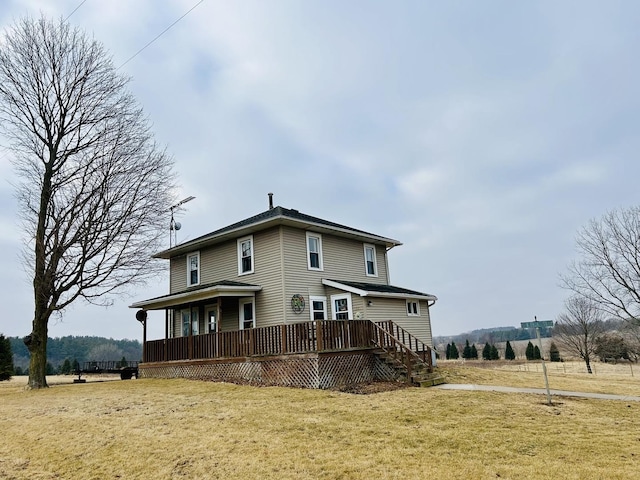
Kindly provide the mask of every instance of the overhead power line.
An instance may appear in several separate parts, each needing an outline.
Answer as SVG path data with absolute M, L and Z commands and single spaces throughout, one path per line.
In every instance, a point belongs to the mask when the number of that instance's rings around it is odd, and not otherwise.
M 196 4 L 184 14 L 180 17 L 154 38 L 118 67 L 119 70 L 121 68 L 128 63 L 153 43 L 164 34 L 181 20 L 202 3 L 205 1 L 201 0 Z
M 83 4 L 88 0 L 83 0 L 69 15 L 65 18 L 65 23 Z

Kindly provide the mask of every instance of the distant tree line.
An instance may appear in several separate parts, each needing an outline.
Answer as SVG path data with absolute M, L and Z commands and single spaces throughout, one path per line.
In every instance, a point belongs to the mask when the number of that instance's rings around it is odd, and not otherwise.
M 461 353 L 454 341 L 446 345 L 446 359 L 450 359 L 454 360 L 460 358 L 471 360 L 478 359 L 479 355 L 477 347 L 467 339 Z M 602 351 L 616 351 L 615 355 L 623 356 L 627 352 L 621 339 L 614 337 L 610 337 L 607 342 L 602 344 Z M 482 350 L 482 360 L 500 360 L 500 352 L 494 343 L 486 342 Z M 542 359 L 542 355 L 538 346 L 529 341 L 527 345 L 525 353 L 526 359 L 532 361 Z M 551 342 L 549 349 L 549 359 L 553 362 L 562 362 L 559 350 L 555 342 Z M 516 360 L 516 355 L 510 341 L 506 341 L 504 356 L 504 360 Z
M 513 327 L 498 327 L 489 329 L 480 329 L 454 336 L 442 336 L 434 337 L 435 344 L 441 344 L 452 343 L 461 344 L 467 340 L 473 343 L 483 344 L 487 342 L 491 344 L 498 343 L 502 343 L 507 341 L 528 340 L 536 338 L 536 334 L 534 329 L 525 329 Z M 542 338 L 547 338 L 552 336 L 552 328 L 540 328 L 540 334 Z
M 86 336 L 67 336 L 58 338 L 48 338 L 46 375 L 73 373 L 78 364 L 91 361 L 120 361 L 125 360 L 139 361 L 142 356 L 142 344 L 136 340 L 115 340 L 102 337 Z M 8 337 L 13 355 L 14 370 L 16 375 L 28 374 L 29 353 L 21 338 L 17 337 Z

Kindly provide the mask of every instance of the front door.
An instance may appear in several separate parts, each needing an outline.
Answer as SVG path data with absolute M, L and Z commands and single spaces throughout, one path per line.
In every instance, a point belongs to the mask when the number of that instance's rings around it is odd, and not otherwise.
M 335 295 L 331 295 L 332 319 L 337 320 L 347 320 L 353 318 L 352 311 L 351 294 L 347 293 L 348 294 Z
M 218 331 L 217 318 L 217 306 L 216 306 L 207 311 L 207 332 L 210 333 L 214 333 Z

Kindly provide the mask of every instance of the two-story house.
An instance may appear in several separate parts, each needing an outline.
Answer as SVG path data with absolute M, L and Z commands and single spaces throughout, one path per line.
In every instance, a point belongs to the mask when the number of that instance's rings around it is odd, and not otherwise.
M 336 376 L 336 369 L 340 371 L 340 382 L 349 381 L 349 369 L 362 370 L 362 365 L 354 361 L 353 352 L 373 349 L 372 340 L 377 334 L 369 330 L 383 325 L 393 340 L 378 340 L 382 343 L 397 342 L 414 350 L 429 350 L 432 340 L 429 310 L 436 300 L 436 296 L 390 285 L 387 251 L 402 244 L 395 240 L 304 214 L 296 210 L 271 205 L 267 211 L 176 246 L 154 256 L 170 261 L 170 291 L 168 295 L 134 303 L 131 307 L 143 310 L 136 317 L 146 322 L 146 310 L 165 310 L 165 339 L 147 342 L 145 325 L 145 350 L 140 374 L 150 376 L 188 376 L 225 378 L 230 375 L 262 383 L 276 383 L 309 386 L 331 386 L 331 380 L 316 369 L 323 356 L 317 357 L 311 381 L 291 378 L 303 359 L 291 356 L 324 353 L 351 352 L 350 359 L 341 360 L 330 376 Z M 267 367 L 288 377 L 284 382 L 264 375 Z M 373 373 L 368 376 L 358 372 L 356 380 L 370 380 Z M 367 360 L 372 370 L 377 367 Z

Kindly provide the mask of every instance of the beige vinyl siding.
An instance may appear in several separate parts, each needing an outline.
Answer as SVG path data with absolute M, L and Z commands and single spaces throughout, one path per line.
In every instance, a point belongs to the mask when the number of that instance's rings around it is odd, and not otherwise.
M 384 245 L 375 245 L 378 274 L 376 277 L 366 275 L 366 269 L 364 253 L 364 243 L 340 237 L 328 235 L 323 235 L 323 244 L 324 278 L 378 284 L 386 284 L 387 280 L 386 263 L 384 257 L 386 252 Z M 303 249 L 306 256 L 306 244 Z
M 309 320 L 309 296 L 326 296 L 325 288 L 320 281 L 327 275 L 325 271 L 308 270 L 307 258 L 306 235 L 305 230 L 282 226 L 282 251 L 284 267 L 284 300 L 283 304 L 286 324 L 305 321 Z M 303 296 L 306 304 L 304 312 L 297 314 L 291 309 L 290 300 L 295 293 Z M 326 260 L 326 247 L 324 246 L 325 236 L 323 235 L 323 256 Z
M 355 281 L 370 283 L 386 284 L 387 275 L 385 258 L 386 252 L 384 246 L 376 244 L 376 256 L 378 271 L 378 277 L 366 277 L 363 243 L 322 233 L 323 271 L 309 270 L 307 260 L 306 230 L 283 226 L 282 230 L 284 264 L 285 304 L 286 323 L 305 321 L 309 318 L 309 296 L 326 296 L 329 310 L 326 315 L 331 319 L 330 295 L 344 293 L 341 289 L 329 294 L 330 289 L 325 289 L 321 282 L 323 278 L 328 279 Z M 295 314 L 288 303 L 294 294 L 301 294 L 305 299 L 306 304 L 305 311 L 301 314 Z M 352 295 L 352 302 L 353 312 L 363 311 L 363 302 L 358 295 Z
M 224 297 L 222 305 L 222 317 L 220 321 L 220 331 L 225 332 L 239 330 L 239 298 L 235 297 Z
M 270 229 L 254 234 L 255 254 L 255 273 L 243 276 L 238 280 L 262 286 L 262 290 L 256 293 L 256 327 L 262 327 L 280 324 L 284 321 L 284 313 L 283 308 L 282 260 L 280 242 L 280 227 Z
M 380 321 L 391 320 L 429 346 L 433 346 L 429 310 L 426 301 L 420 300 L 419 304 L 420 312 L 420 316 L 408 316 L 407 312 L 406 299 L 364 297 L 368 300 L 371 300 L 372 306 L 365 306 L 365 318 L 375 321 Z
M 187 289 L 187 283 L 186 256 L 181 256 L 170 259 L 170 293 L 172 294 Z
M 283 315 L 281 269 L 280 226 L 253 234 L 253 252 L 254 274 L 238 275 L 237 239 L 200 251 L 200 284 L 204 285 L 225 280 L 229 280 L 261 286 L 262 290 L 256 293 L 255 316 L 259 327 L 282 323 Z M 186 255 L 171 260 L 171 293 L 175 293 L 186 289 L 187 272 L 186 267 Z M 227 314 L 223 310 L 223 328 L 227 328 Z M 235 330 L 239 325 L 239 320 L 236 316 Z

